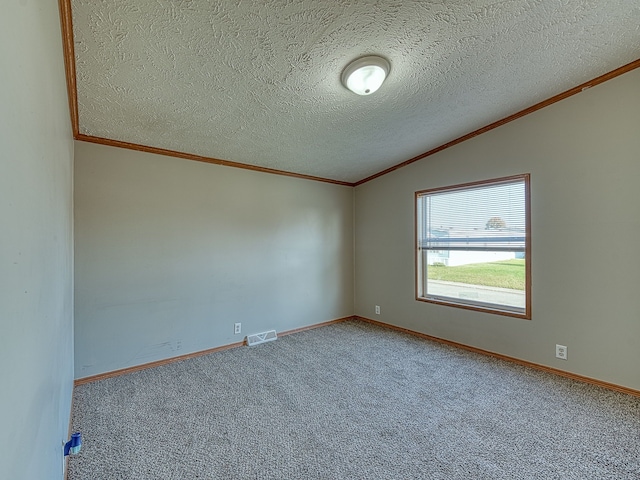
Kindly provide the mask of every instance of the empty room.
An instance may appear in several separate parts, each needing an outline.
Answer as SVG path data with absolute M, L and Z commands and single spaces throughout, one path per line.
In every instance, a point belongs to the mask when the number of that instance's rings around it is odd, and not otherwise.
M 169 479 L 640 479 L 640 214 L 640 6 L 636 0 L 313 1 L 93 0 L 9 1 L 0 17 L 0 220 L 0 478 L 16 480 Z

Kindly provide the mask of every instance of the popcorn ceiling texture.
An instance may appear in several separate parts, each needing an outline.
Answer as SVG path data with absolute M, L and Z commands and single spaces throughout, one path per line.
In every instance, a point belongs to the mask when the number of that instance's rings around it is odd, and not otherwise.
M 351 182 L 359 180 L 637 59 L 640 51 L 640 3 L 636 0 L 491 0 L 387 1 L 381 2 L 265 0 L 233 1 L 187 0 L 72 0 L 78 95 L 80 133 L 254 165 Z M 350 61 L 366 54 L 379 54 L 391 61 L 391 75 L 375 95 L 360 97 L 342 87 L 339 74 Z

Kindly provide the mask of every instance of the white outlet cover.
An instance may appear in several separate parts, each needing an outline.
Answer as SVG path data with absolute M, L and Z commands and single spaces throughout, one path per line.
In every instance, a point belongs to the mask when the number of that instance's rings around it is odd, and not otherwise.
M 562 359 L 567 360 L 567 348 L 566 346 L 557 344 L 556 347 L 556 357 Z

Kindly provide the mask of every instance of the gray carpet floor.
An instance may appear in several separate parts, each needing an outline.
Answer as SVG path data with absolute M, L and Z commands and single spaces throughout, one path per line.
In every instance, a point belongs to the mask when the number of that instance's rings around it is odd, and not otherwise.
M 69 460 L 69 480 L 136 479 L 640 479 L 640 398 L 618 393 L 357 321 L 350 321 L 290 335 L 260 346 L 238 348 L 75 387 L 72 429 L 83 432 L 83 451 Z

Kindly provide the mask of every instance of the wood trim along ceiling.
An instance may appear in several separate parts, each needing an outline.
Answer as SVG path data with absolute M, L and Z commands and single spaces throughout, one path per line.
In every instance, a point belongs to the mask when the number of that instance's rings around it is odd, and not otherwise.
M 79 119 L 77 85 L 77 76 L 75 58 L 71 0 L 59 0 L 59 8 L 60 12 L 66 80 L 73 136 L 75 140 L 111 146 L 172 157 L 256 171 L 260 172 L 280 175 L 351 187 L 355 187 L 354 183 L 319 177 L 252 165 L 211 157 L 206 157 L 188 153 L 99 137 L 79 133 Z
M 411 335 L 427 340 L 451 346 L 484 355 L 538 370 L 597 386 L 611 390 L 635 396 L 640 397 L 640 391 L 619 385 L 576 374 L 570 372 L 504 355 L 460 343 L 444 339 L 401 327 L 359 316 L 354 316 L 354 319 L 375 325 Z
M 280 175 L 352 187 L 358 186 L 420 160 L 536 111 L 628 72 L 640 67 L 640 58 L 616 69 L 504 118 L 402 162 L 363 179 L 353 183 L 301 174 L 198 155 L 92 136 L 79 133 L 79 121 L 73 29 L 71 5 L 71 0 L 59 0 L 66 77 L 73 134 L 75 140 L 95 143 L 196 161 L 239 168 Z
M 640 67 L 640 58 L 603 75 L 602 75 L 543 101 L 467 134 L 414 157 L 377 173 L 359 181 L 355 182 L 354 186 L 358 186 L 379 177 L 387 174 L 451 147 L 508 123 L 581 92 L 587 89 L 600 84 Z
M 78 138 L 79 132 L 79 122 L 77 97 L 76 72 L 74 44 L 72 15 L 70 1 L 72 0 L 59 0 L 59 8 L 63 45 L 64 62 L 71 122 L 74 139 Z
M 206 355 L 246 345 L 246 340 L 224 345 L 205 350 L 200 351 L 134 366 L 82 378 L 74 380 L 74 386 L 80 385 L 118 376 L 181 361 Z M 302 327 L 278 333 L 279 338 L 285 336 L 292 334 L 354 319 L 356 317 L 348 316 L 332 320 Z
M 80 141 L 105 145 L 161 155 L 219 165 L 233 167 L 260 172 L 316 181 L 351 187 L 355 185 L 351 183 L 326 178 L 307 175 L 264 167 L 247 164 L 209 157 L 200 156 L 183 152 L 159 148 L 126 142 L 81 134 L 77 134 L 74 138 Z

